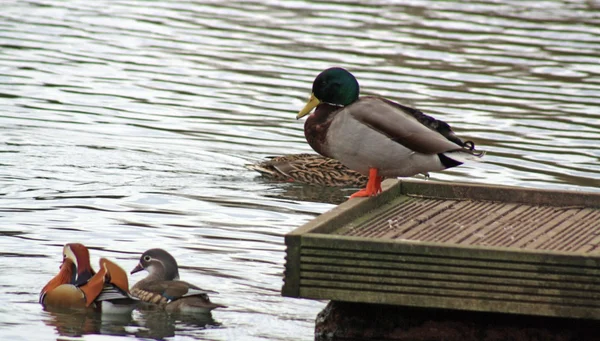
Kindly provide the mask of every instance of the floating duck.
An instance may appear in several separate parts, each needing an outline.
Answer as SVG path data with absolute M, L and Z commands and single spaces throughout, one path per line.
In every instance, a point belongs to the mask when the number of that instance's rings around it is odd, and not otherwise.
M 201 313 L 208 313 L 212 310 L 219 307 L 226 308 L 226 306 L 220 304 L 212 303 L 208 297 L 208 293 L 217 293 L 213 291 L 204 290 L 192 284 L 179 280 L 178 266 L 174 257 L 163 249 L 156 248 L 145 251 L 141 256 L 138 265 L 130 272 L 133 274 L 143 270 L 148 271 L 148 276 L 135 284 L 131 289 L 131 294 L 143 301 L 157 306 L 163 308 L 168 312 Z
M 475 150 L 473 141 L 464 142 L 455 135 L 448 124 L 424 114 L 420 111 L 380 97 L 372 96 L 359 97 L 359 84 L 355 77 L 344 68 L 334 67 L 321 72 L 313 82 L 312 92 L 306 105 L 297 115 L 298 119 L 307 115 L 315 108 L 317 109 L 306 119 L 304 130 L 307 141 L 314 150 L 323 156 L 336 159 L 349 168 L 369 176 L 366 188 L 353 194 L 350 198 L 372 196 L 381 192 L 381 182 L 383 178 L 408 177 L 421 173 L 426 174 L 431 171 L 438 171 L 457 166 L 469 160 L 475 160 L 485 153 Z
M 138 301 L 129 294 L 129 286 L 126 272 L 116 264 L 105 258 L 101 258 L 99 262 L 100 268 L 97 273 L 91 268 L 88 249 L 80 243 L 68 243 L 63 248 L 63 262 L 60 267 L 59 273 L 44 286 L 40 294 L 39 301 L 45 308 L 89 308 L 103 312 L 118 313 L 131 312 L 135 307 Z
M 366 185 L 368 178 L 360 173 L 349 169 L 337 160 L 329 158 L 316 154 L 305 154 L 294 154 L 272 157 L 269 160 L 254 164 L 247 165 L 248 169 L 254 170 L 264 175 L 280 181 L 297 182 L 332 187 L 362 187 Z

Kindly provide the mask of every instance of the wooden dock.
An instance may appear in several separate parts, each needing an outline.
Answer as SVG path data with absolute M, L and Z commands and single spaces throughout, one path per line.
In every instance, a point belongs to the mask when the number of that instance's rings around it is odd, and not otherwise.
M 600 319 L 600 194 L 569 191 L 556 191 L 410 180 L 386 180 L 383 194 L 373 198 L 349 200 L 285 236 L 287 251 L 283 295 L 289 297 L 421 307 L 573 318 Z

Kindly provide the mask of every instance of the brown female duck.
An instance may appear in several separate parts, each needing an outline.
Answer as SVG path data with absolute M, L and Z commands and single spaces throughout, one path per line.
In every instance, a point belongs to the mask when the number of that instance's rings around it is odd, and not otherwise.
M 314 154 L 308 154 L 294 154 L 272 157 L 268 160 L 255 164 L 246 166 L 247 167 L 273 179 L 281 181 L 295 182 L 333 187 L 362 187 L 366 185 L 368 178 L 360 173 L 349 169 L 337 160 Z
M 212 303 L 207 294 L 216 292 L 204 290 L 187 282 L 179 280 L 178 266 L 174 257 L 163 249 L 156 248 L 145 251 L 141 256 L 138 264 L 131 272 L 131 274 L 144 270 L 148 271 L 148 276 L 135 284 L 131 289 L 131 294 L 143 301 L 164 309 L 169 312 L 207 313 L 216 308 L 221 307 L 226 308 L 226 306 L 220 304 Z

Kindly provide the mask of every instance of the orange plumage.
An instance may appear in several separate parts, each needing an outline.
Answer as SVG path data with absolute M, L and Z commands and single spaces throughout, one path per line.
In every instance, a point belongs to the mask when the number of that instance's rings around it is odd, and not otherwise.
M 68 308 L 82 308 L 86 307 L 99 308 L 99 302 L 104 301 L 130 299 L 127 275 L 124 270 L 114 263 L 104 258 L 100 259 L 100 269 L 97 273 L 91 268 L 88 249 L 84 245 L 77 243 L 65 244 L 63 251 L 63 261 L 59 273 L 44 286 L 40 294 L 40 303 L 45 306 Z M 117 290 L 117 298 L 114 294 L 109 298 L 104 299 L 101 297 L 103 290 Z

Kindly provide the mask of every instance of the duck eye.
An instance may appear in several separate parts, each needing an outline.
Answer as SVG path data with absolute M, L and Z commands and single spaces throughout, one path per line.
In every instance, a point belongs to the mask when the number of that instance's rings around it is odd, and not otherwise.
M 147 255 L 146 256 L 145 255 L 143 259 L 145 259 L 143 260 L 147 262 L 151 260 L 151 257 Z

